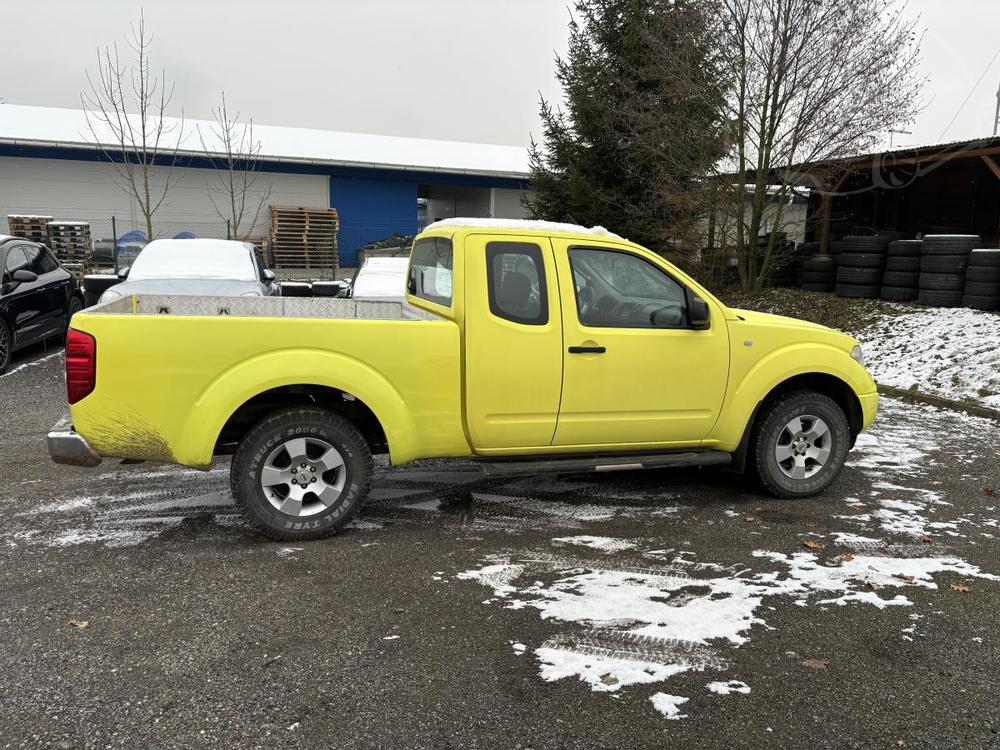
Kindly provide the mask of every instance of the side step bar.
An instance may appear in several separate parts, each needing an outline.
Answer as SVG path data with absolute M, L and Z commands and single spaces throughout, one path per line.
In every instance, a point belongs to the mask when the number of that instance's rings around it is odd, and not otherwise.
M 661 468 L 723 466 L 732 463 L 732 453 L 708 450 L 670 453 L 622 455 L 623 454 L 579 456 L 565 458 L 512 460 L 480 463 L 480 470 L 489 477 L 554 473 L 577 473 L 622 471 Z

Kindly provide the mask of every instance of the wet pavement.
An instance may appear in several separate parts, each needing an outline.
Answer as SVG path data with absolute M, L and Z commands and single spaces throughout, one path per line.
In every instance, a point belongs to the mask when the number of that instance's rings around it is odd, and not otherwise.
M 39 349 L 0 379 L 0 513 L 0 747 L 390 747 L 979 748 L 1000 746 L 998 615 L 1000 611 L 1000 425 L 952 412 L 887 400 L 875 428 L 860 439 L 841 478 L 824 496 L 800 502 L 775 501 L 750 491 L 734 476 L 709 470 L 482 480 L 463 463 L 423 462 L 392 470 L 381 462 L 370 502 L 347 531 L 327 541 L 291 545 L 259 539 L 244 526 L 229 499 L 227 462 L 204 474 L 164 465 L 105 463 L 93 470 L 54 466 L 45 455 L 44 432 L 64 412 L 61 358 Z

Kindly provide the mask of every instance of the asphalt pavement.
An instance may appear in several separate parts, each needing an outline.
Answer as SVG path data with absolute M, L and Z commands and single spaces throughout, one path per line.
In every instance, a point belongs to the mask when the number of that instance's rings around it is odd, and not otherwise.
M 381 461 L 371 500 L 349 530 L 324 542 L 279 544 L 255 536 L 240 520 L 227 493 L 228 462 L 205 473 L 169 466 L 106 461 L 95 470 L 56 466 L 47 459 L 43 433 L 65 412 L 61 356 L 38 349 L 19 359 L 0 383 L 0 747 L 635 748 L 983 748 L 999 746 L 1000 468 L 997 422 L 887 399 L 875 427 L 861 439 L 841 477 L 824 496 L 796 503 L 765 498 L 725 472 L 704 470 L 524 478 L 484 483 L 462 462 L 423 462 L 393 469 Z

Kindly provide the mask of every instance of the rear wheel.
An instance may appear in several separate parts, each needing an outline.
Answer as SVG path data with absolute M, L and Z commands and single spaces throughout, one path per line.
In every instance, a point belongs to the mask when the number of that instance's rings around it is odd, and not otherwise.
M 344 419 L 326 410 L 304 408 L 281 411 L 265 419 L 252 429 L 241 442 L 233 459 L 231 471 L 231 488 L 237 504 L 248 521 L 263 534 L 274 539 L 301 541 L 327 537 L 341 529 L 359 510 L 369 490 L 372 473 L 372 461 L 368 445 L 356 428 Z
M 846 416 L 837 403 L 823 394 L 804 390 L 790 393 L 765 405 L 755 424 L 751 440 L 753 455 L 752 465 L 761 484 L 772 495 L 783 498 L 799 498 L 813 496 L 825 490 L 836 478 L 843 466 L 849 448 L 850 430 Z

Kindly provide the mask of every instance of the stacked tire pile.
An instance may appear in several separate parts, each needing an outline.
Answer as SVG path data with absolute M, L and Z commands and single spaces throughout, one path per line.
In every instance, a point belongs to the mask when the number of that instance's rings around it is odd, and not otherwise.
M 941 307 L 956 307 L 962 305 L 966 284 L 966 272 L 971 252 L 982 243 L 978 235 L 926 235 L 923 242 L 920 268 L 918 302 L 927 305 Z
M 837 268 L 835 292 L 838 296 L 854 298 L 878 298 L 882 285 L 882 278 L 884 270 L 889 239 L 881 236 L 857 236 L 844 238 Z
M 966 283 L 962 302 L 963 306 L 982 310 L 995 311 L 1000 311 L 1000 249 L 973 249 L 969 256 L 969 261 L 966 273 Z
M 819 255 L 820 243 L 814 242 L 800 244 L 800 252 L 805 256 L 802 263 L 801 282 L 801 288 L 804 290 L 820 292 L 833 292 L 836 284 L 836 263 L 832 255 Z
M 879 295 L 881 299 L 897 301 L 911 301 L 917 299 L 921 266 L 922 240 L 899 240 L 888 243 L 885 270 Z

